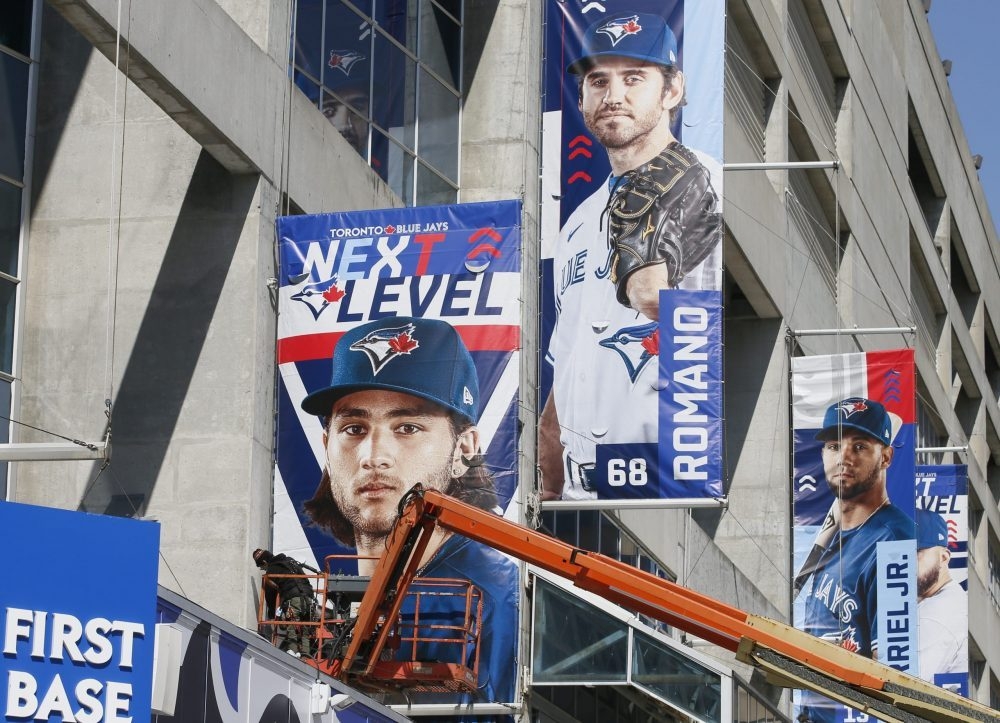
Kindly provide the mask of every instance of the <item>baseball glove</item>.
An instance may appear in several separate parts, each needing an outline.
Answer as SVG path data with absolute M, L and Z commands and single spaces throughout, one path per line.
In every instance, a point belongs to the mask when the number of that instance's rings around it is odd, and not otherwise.
M 710 184 L 709 172 L 689 149 L 678 143 L 673 143 L 652 160 L 622 176 L 614 188 L 608 204 L 608 242 L 610 250 L 610 280 L 615 284 L 618 301 L 626 307 L 630 306 L 626 291 L 629 277 L 638 269 L 661 263 L 666 263 L 670 288 L 676 287 L 684 277 L 708 256 L 721 238 L 721 217 L 717 196 Z

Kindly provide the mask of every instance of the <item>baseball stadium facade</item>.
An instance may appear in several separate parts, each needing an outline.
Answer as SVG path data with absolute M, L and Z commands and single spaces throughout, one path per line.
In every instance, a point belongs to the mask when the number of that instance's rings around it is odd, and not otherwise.
M 521 301 L 516 492 L 506 515 L 582 547 L 609 554 L 748 611 L 791 622 L 793 566 L 791 357 L 913 349 L 916 371 L 916 463 L 968 465 L 969 697 L 1000 709 L 1000 255 L 997 234 L 926 15 L 930 0 L 871 3 L 846 0 L 725 0 L 723 269 L 724 497 L 702 506 L 561 507 L 539 501 L 536 432 L 543 403 L 539 238 L 551 232 L 543 218 L 543 51 L 546 3 L 524 0 L 311 1 L 307 0 L 16 0 L 0 9 L 0 53 L 9 101 L 0 129 L 0 273 L 5 325 L 0 352 L 0 408 L 5 418 L 0 486 L 6 501 L 159 521 L 159 582 L 172 602 L 212 612 L 212 624 L 256 627 L 260 582 L 249 554 L 274 545 L 277 357 L 279 291 L 276 220 L 280 216 L 517 199 L 521 204 Z M 731 688 L 724 697 L 731 720 L 789 720 L 792 698 L 718 648 L 669 628 L 656 629 L 541 575 L 524 574 L 518 713 L 536 721 L 718 720 L 698 703 L 584 672 L 573 685 L 531 670 L 545 637 L 534 627 L 543 599 L 579 609 L 578 633 L 606 623 L 656 642 L 679 670 Z M 364 101 L 342 82 L 357 61 L 330 38 L 354 20 L 374 33 Z M 401 10 L 411 42 L 389 33 L 388 6 Z

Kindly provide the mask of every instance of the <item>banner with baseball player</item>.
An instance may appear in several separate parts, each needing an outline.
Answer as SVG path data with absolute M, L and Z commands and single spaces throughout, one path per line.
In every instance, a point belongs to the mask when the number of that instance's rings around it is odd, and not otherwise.
M 546 4 L 542 158 L 541 347 L 543 355 L 540 390 L 539 457 L 543 500 L 607 500 L 610 508 L 628 499 L 649 503 L 722 496 L 722 356 L 721 347 L 723 71 L 725 22 L 724 0 L 607 0 L 596 2 L 548 0 Z
M 969 679 L 968 624 L 968 477 L 966 465 L 920 465 L 916 469 L 917 577 L 918 649 L 919 677 L 968 697 Z
M 328 555 L 360 554 L 359 561 L 335 558 L 329 569 L 370 576 L 396 518 L 401 497 L 417 483 L 516 520 L 518 395 L 521 303 L 521 206 L 519 201 L 498 202 L 283 217 L 276 222 L 279 248 L 278 399 L 273 548 L 321 569 Z M 414 659 L 479 665 L 478 694 L 414 694 L 413 703 L 513 703 L 516 688 L 520 585 L 518 564 L 494 549 L 459 535 L 432 539 L 416 578 L 469 580 L 482 597 L 479 648 L 449 647 L 431 640 L 415 642 Z M 460 627 L 467 603 L 459 604 L 452 588 L 419 603 L 421 619 Z M 402 611 L 404 621 L 417 619 L 414 606 L 407 598 Z
M 914 675 L 917 669 L 915 504 L 912 482 L 915 468 L 915 370 L 912 349 L 792 358 L 791 363 L 791 388 L 793 440 L 793 553 L 794 557 L 793 616 L 796 627 L 848 649 Z M 868 720 L 862 713 L 813 693 L 801 692 L 796 695 L 797 714 L 816 723 L 845 723 Z

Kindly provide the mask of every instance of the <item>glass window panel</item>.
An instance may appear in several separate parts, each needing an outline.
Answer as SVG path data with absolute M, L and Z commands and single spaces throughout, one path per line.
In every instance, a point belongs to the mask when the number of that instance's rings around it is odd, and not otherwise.
M 632 682 L 704 720 L 719 721 L 721 712 L 721 676 L 648 636 L 636 631 L 634 637 Z
M 0 323 L 2 323 L 2 334 L 0 334 L 0 370 L 9 374 L 12 373 L 12 355 L 15 311 L 16 283 L 0 278 Z
M 323 86 L 343 97 L 351 97 L 353 107 L 360 112 L 367 114 L 367 104 L 372 68 L 372 35 L 370 23 L 340 2 L 327 4 L 326 23 L 323 63 Z
M 3 0 L 2 7 L 0 11 L 0 44 L 8 47 L 26 56 L 30 56 L 30 41 L 32 10 L 33 0 Z
M 294 74 L 295 85 L 303 92 L 313 105 L 318 107 L 320 94 L 319 87 L 315 82 L 304 75 L 301 71 L 296 70 Z
M 12 276 L 17 276 L 18 248 L 20 225 L 21 201 L 21 189 L 10 184 L 0 181 L 0 270 Z
M 578 547 L 595 552 L 599 546 L 600 513 L 592 510 L 579 511 L 579 518 Z
M 421 70 L 420 83 L 419 128 L 419 140 L 418 155 L 432 165 L 451 181 L 457 183 L 458 179 L 459 111 L 459 99 L 425 71 Z
M 0 173 L 19 180 L 23 179 L 23 171 L 25 147 L 25 130 L 27 103 L 28 64 L 4 53 L 0 53 Z
M 409 0 L 377 0 L 374 18 L 381 29 L 402 45 L 406 47 L 416 54 L 415 39 L 416 35 L 413 29 L 414 20 L 409 17 Z
M 294 60 L 295 66 L 307 73 L 313 78 L 317 80 L 321 77 L 322 51 L 323 3 L 319 0 L 298 0 L 297 4 L 295 33 Z
M 11 405 L 11 382 L 4 380 L 0 380 L 0 413 L 3 417 L 0 421 L 0 443 L 6 443 L 10 441 L 9 428 L 11 424 L 7 421 L 10 417 Z M 7 500 L 7 495 L 8 463 L 2 462 L 0 465 L 0 500 Z
M 541 580 L 537 580 L 533 632 L 534 638 L 532 668 L 533 681 L 537 684 L 580 682 L 626 682 L 628 655 L 628 626 L 561 590 Z
M 611 519 L 604 515 L 600 515 L 600 520 L 601 527 L 600 536 L 600 548 L 598 552 L 614 559 L 620 559 L 619 554 L 619 546 L 620 532 Z
M 461 37 L 459 25 L 430 0 L 421 0 L 420 33 L 419 55 L 422 62 L 443 78 L 450 82 L 454 89 L 460 88 L 460 73 Z
M 369 18 L 373 18 L 374 6 L 373 0 L 349 0 L 352 5 L 360 12 Z M 343 4 L 342 0 L 327 0 L 332 3 Z
M 343 98 L 325 92 L 322 108 L 324 115 L 330 122 L 363 158 L 367 158 L 369 125 L 364 117 L 353 110 Z
M 462 21 L 462 0 L 435 0 L 436 4 L 440 6 L 460 22 Z
M 413 206 L 413 186 L 414 158 L 412 154 L 401 147 L 390 138 L 372 128 L 372 146 L 370 164 L 389 186 L 403 201 L 406 206 Z
M 436 173 L 421 163 L 418 163 L 417 194 L 417 200 L 416 205 L 432 205 L 451 204 L 457 202 L 457 189 Z
M 379 72 L 373 80 L 372 117 L 374 123 L 389 132 L 392 137 L 411 151 L 415 150 L 416 63 L 381 33 L 376 33 L 374 44 L 374 56 Z

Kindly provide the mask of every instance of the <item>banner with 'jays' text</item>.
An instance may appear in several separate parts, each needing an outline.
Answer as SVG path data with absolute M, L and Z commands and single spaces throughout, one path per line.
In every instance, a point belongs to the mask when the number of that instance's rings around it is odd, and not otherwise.
M 539 438 L 543 499 L 621 501 L 719 497 L 723 495 L 721 298 L 723 65 L 725 25 L 724 0 L 605 0 L 598 2 L 548 0 L 546 6 L 543 119 L 541 294 L 542 306 L 540 399 L 544 400 Z M 615 242 L 632 228 L 643 260 L 631 266 L 632 251 Z
M 371 321 L 398 316 L 444 320 L 457 331 L 475 364 L 480 391 L 478 428 L 486 462 L 495 481 L 501 509 L 507 510 L 516 488 L 516 427 L 518 394 L 520 318 L 520 204 L 514 201 L 283 217 L 278 220 L 280 258 L 278 356 L 279 396 L 275 498 L 275 547 L 321 564 L 325 556 L 345 550 L 302 516 L 302 504 L 314 495 L 325 461 L 322 421 L 299 407 L 306 395 L 330 384 L 333 349 L 344 333 Z
M 792 417 L 794 458 L 793 485 L 794 624 L 799 628 L 842 647 L 914 675 L 917 669 L 916 560 L 913 481 L 914 476 L 915 374 L 912 349 L 793 358 L 791 366 Z M 857 711 L 808 691 L 797 695 L 800 712 L 817 723 L 841 723 L 864 720 Z
M 518 398 L 521 301 L 521 203 L 509 201 L 285 217 L 276 222 L 279 244 L 278 405 L 274 507 L 274 549 L 334 574 L 369 574 L 382 550 L 405 493 L 418 483 L 484 509 L 516 519 Z M 403 640 L 392 659 L 400 664 L 462 665 L 475 682 L 475 693 L 411 693 L 408 702 L 434 704 L 513 703 L 516 696 L 520 589 L 518 565 L 495 549 L 460 535 L 432 540 L 403 604 L 396 635 Z
M 920 465 L 916 471 L 916 489 L 918 558 L 917 591 L 919 677 L 968 697 L 969 675 L 968 629 L 968 474 L 966 465 Z

